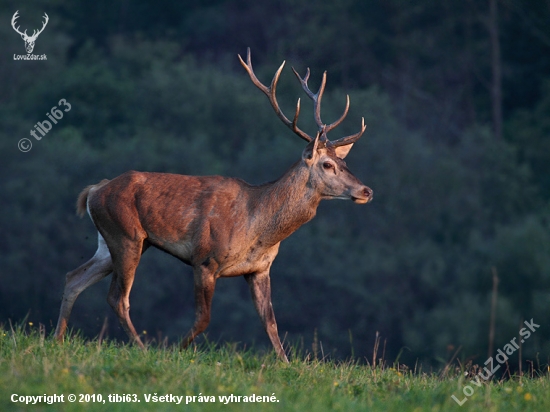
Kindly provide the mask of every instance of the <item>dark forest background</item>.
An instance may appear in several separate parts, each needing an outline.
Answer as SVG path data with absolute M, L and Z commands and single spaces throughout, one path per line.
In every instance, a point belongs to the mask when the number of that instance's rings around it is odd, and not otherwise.
M 276 118 L 267 100 L 252 84 L 236 58 L 250 47 L 257 76 L 267 84 L 282 60 L 288 61 L 277 93 L 284 111 L 291 116 L 297 97 L 302 97 L 301 127 L 314 134 L 311 109 L 289 66 L 303 73 L 311 67 L 310 88 L 317 89 L 323 70 L 329 71 L 322 116 L 327 123 L 339 117 L 349 93 L 352 107 L 346 121 L 330 138 L 356 133 L 363 115 L 368 129 L 347 158 L 350 169 L 375 192 L 374 201 L 364 207 L 341 201 L 323 202 L 316 218 L 284 242 L 272 270 L 273 298 L 281 335 L 287 343 L 311 351 L 315 342 L 325 356 L 371 358 L 377 331 L 387 359 L 439 368 L 459 349 L 458 358 L 483 363 L 488 353 L 493 272 L 499 277 L 494 348 L 500 348 L 516 336 L 523 319 L 542 325 L 523 345 L 523 357 L 542 367 L 550 357 L 550 0 L 460 0 L 444 1 L 358 0 L 314 1 L 310 0 L 108 1 L 0 1 L 0 323 L 43 323 L 49 333 L 55 326 L 66 273 L 90 258 L 96 250 L 96 231 L 88 218 L 76 218 L 73 206 L 81 188 L 130 169 L 188 174 L 224 174 L 259 183 L 278 178 L 300 155 L 304 144 Z M 144 255 L 132 293 L 132 317 L 137 328 L 151 338 L 176 342 L 193 323 L 192 279 L 189 268 L 164 253 L 152 249 Z M 244 279 L 219 280 L 207 339 L 269 349 L 269 343 L 253 307 Z M 109 279 L 85 291 L 75 305 L 70 325 L 92 339 L 109 317 L 108 337 L 126 339 L 105 299 Z M 22 30 L 39 29 L 45 11 L 51 20 L 36 42 L 34 54 L 47 54 L 47 61 L 14 61 L 13 55 L 25 54 L 24 43 L 9 23 L 17 9 Z M 72 107 L 40 142 L 28 134 L 63 97 Z M 32 151 L 23 154 L 16 145 L 21 138 L 32 139 Z

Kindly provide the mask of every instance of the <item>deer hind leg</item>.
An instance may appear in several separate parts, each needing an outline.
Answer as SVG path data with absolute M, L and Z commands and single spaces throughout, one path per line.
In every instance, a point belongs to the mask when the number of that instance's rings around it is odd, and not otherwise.
M 249 285 L 254 304 L 264 327 L 276 352 L 280 359 L 287 363 L 289 362 L 279 338 L 277 325 L 271 299 L 271 291 L 269 271 L 265 271 L 249 275 L 245 275 L 245 279 Z
M 142 348 L 145 348 L 133 325 L 129 315 L 130 307 L 129 297 L 135 276 L 135 273 L 140 260 L 141 254 L 150 246 L 142 240 L 136 241 L 125 240 L 115 249 L 119 251 L 117 255 L 113 255 L 113 275 L 108 296 L 108 302 L 115 312 L 123 328 L 131 340 Z
M 195 306 L 195 321 L 193 326 L 190 331 L 186 334 L 181 343 L 181 349 L 185 349 L 196 337 L 206 329 L 210 321 L 211 313 L 211 305 L 214 292 L 216 279 L 214 275 L 215 271 L 212 267 L 213 265 L 204 264 L 194 269 L 194 284 Z
M 66 274 L 66 280 L 59 317 L 55 333 L 55 338 L 62 342 L 67 326 L 71 311 L 75 301 L 81 292 L 90 286 L 96 283 L 111 273 L 113 269 L 111 256 L 103 237 L 98 232 L 98 248 L 94 256 L 88 261 L 76 269 Z

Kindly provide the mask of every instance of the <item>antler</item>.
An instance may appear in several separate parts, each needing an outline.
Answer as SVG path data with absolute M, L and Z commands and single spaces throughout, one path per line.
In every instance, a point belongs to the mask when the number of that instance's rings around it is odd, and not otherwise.
M 16 32 L 22 36 L 27 36 L 26 33 L 26 29 L 24 33 L 23 33 L 19 31 L 19 25 L 16 29 L 15 23 L 16 25 L 16 21 L 19 17 L 18 15 L 18 11 L 16 11 L 13 16 L 11 22 L 13 28 Z
M 319 131 L 324 131 L 325 134 L 329 132 L 335 128 L 344 120 L 348 113 L 350 101 L 349 100 L 349 95 L 347 95 L 346 106 L 343 114 L 338 120 L 327 126 L 322 122 L 320 114 L 321 102 L 325 87 L 326 83 L 326 77 L 327 71 L 324 72 L 321 84 L 317 93 L 314 94 L 309 88 L 307 83 L 310 75 L 310 70 L 311 69 L 307 68 L 306 75 L 302 78 L 294 68 L 291 68 L 301 84 L 303 89 L 309 97 L 313 100 L 314 104 L 314 115 L 316 123 L 319 127 Z
M 292 68 L 294 73 L 301 83 L 303 89 L 306 93 L 314 102 L 314 114 L 315 120 L 319 128 L 319 132 L 326 137 L 326 134 L 341 124 L 348 114 L 350 103 L 349 95 L 346 95 L 346 104 L 345 109 L 340 118 L 328 126 L 323 123 L 321 119 L 320 112 L 322 96 L 323 95 L 326 83 L 326 70 L 323 74 L 323 77 L 318 92 L 314 94 L 309 88 L 307 83 L 310 75 L 310 70 L 308 67 L 304 77 L 302 78 L 294 68 Z M 362 118 L 362 122 L 361 131 L 356 134 L 341 138 L 334 141 L 327 140 L 327 146 L 336 147 L 354 143 L 359 139 L 366 129 L 366 125 L 364 123 L 364 118 Z
M 356 142 L 362 135 L 366 129 L 366 124 L 365 126 L 364 118 L 362 118 L 361 129 L 358 133 L 341 138 L 333 141 L 329 141 L 326 145 L 333 147 L 337 147 L 351 144 Z M 337 121 L 340 122 L 341 120 Z M 349 97 L 348 100 L 349 102 Z
M 297 122 L 300 110 L 300 98 L 298 100 L 294 117 L 292 122 L 284 115 L 279 106 L 276 97 L 276 86 L 285 63 L 284 61 L 276 72 L 272 80 L 270 87 L 268 87 L 261 83 L 254 73 L 252 66 L 250 48 L 247 48 L 247 63 L 244 62 L 240 55 L 238 55 L 240 62 L 248 73 L 252 81 L 269 99 L 273 108 L 278 116 L 283 122 L 286 125 L 300 137 L 309 142 L 313 140 L 313 138 L 297 127 Z
M 299 80 L 305 93 L 314 101 L 314 115 L 315 121 L 319 129 L 318 133 L 326 140 L 326 146 L 335 147 L 347 145 L 354 143 L 360 138 L 366 129 L 363 117 L 362 120 L 361 129 L 358 133 L 332 141 L 328 140 L 327 133 L 331 131 L 341 124 L 348 114 L 350 103 L 349 95 L 346 96 L 346 104 L 344 112 L 339 119 L 327 126 L 322 121 L 320 113 L 321 107 L 321 102 L 326 83 L 326 70 L 323 74 L 322 81 L 317 93 L 313 93 L 309 88 L 307 83 L 310 75 L 310 69 L 308 68 L 303 79 L 293 67 L 292 70 Z M 278 117 L 292 130 L 300 137 L 309 142 L 313 140 L 312 137 L 301 130 L 297 126 L 297 122 L 300 110 L 300 99 L 298 99 L 295 115 L 292 122 L 283 114 L 276 100 L 276 86 L 285 63 L 284 61 L 276 72 L 271 83 L 270 87 L 263 85 L 254 74 L 251 61 L 251 55 L 250 48 L 247 48 L 247 63 L 244 62 L 240 55 L 238 55 L 240 62 L 247 71 L 252 81 L 269 99 Z
M 314 104 L 314 117 L 320 131 L 324 125 L 321 119 L 320 114 L 320 105 L 326 82 L 326 71 L 324 72 L 321 84 L 319 89 L 317 93 L 315 94 L 310 90 L 307 84 L 310 74 L 309 67 L 306 72 L 306 75 L 302 79 L 294 68 L 292 68 L 294 73 L 300 82 L 303 89 L 309 97 L 313 100 Z

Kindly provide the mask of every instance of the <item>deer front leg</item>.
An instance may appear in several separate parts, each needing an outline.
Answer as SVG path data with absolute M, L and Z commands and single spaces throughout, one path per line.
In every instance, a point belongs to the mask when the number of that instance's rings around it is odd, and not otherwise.
M 199 268 L 195 268 L 194 273 L 195 314 L 195 321 L 193 326 L 183 339 L 181 343 L 181 349 L 185 349 L 196 337 L 206 329 L 210 321 L 211 313 L 211 305 L 215 287 L 215 277 L 212 270 L 210 270 L 202 264 Z
M 279 358 L 288 364 L 289 362 L 279 338 L 277 326 L 271 299 L 271 292 L 269 270 L 244 276 L 249 285 L 253 301 L 260 318 L 265 329 Z

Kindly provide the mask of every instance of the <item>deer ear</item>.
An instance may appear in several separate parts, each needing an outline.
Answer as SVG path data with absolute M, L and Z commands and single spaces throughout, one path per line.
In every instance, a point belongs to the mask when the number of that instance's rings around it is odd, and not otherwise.
M 340 159 L 344 159 L 347 156 L 353 145 L 353 143 L 349 143 L 351 144 L 335 147 L 334 149 L 336 153 L 336 156 L 340 158 Z
M 310 142 L 303 151 L 302 156 L 303 161 L 310 166 L 314 161 L 314 159 L 317 155 L 319 149 L 323 148 L 325 143 L 322 137 L 321 133 L 318 133 L 315 139 Z

